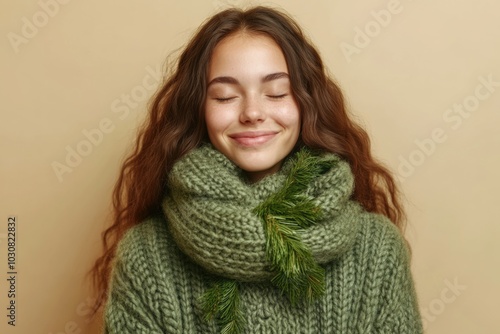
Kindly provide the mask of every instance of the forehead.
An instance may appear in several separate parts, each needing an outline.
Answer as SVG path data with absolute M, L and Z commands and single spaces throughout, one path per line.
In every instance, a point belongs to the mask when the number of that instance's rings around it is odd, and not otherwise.
M 224 38 L 216 46 L 212 54 L 208 68 L 209 77 L 221 75 L 244 75 L 255 74 L 266 75 L 272 72 L 283 72 L 288 73 L 287 65 L 285 57 L 281 49 L 278 45 L 271 37 L 261 34 L 237 33 Z

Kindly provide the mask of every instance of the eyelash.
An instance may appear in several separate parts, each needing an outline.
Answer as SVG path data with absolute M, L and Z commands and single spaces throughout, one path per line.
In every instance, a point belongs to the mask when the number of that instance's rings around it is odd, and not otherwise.
M 216 101 L 221 102 L 227 102 L 233 99 L 234 99 L 234 97 L 231 97 L 227 98 L 215 98 Z
M 283 94 L 279 95 L 269 95 L 267 96 L 273 99 L 281 99 L 287 96 L 289 94 Z
M 285 98 L 288 94 L 283 94 L 279 95 L 268 95 L 266 96 L 272 99 L 277 100 Z M 235 98 L 236 97 L 230 97 L 226 98 L 215 98 L 216 101 L 223 103 L 223 102 L 227 102 Z

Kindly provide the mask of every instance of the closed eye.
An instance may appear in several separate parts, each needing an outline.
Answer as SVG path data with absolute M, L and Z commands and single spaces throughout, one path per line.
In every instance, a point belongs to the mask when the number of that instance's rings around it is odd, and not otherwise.
M 289 94 L 282 94 L 280 95 L 267 95 L 269 98 L 274 99 L 281 99 L 287 96 Z
M 225 97 L 223 98 L 214 98 L 216 101 L 221 102 L 225 102 L 232 101 L 230 100 L 237 98 L 235 97 Z

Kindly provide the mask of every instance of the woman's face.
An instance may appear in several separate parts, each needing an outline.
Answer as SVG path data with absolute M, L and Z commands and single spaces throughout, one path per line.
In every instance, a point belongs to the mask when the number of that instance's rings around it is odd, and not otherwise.
M 247 172 L 250 181 L 255 182 L 267 175 L 276 172 L 281 166 L 283 160 L 291 151 L 297 142 L 300 131 L 300 115 L 298 106 L 291 91 L 286 60 L 279 46 L 268 36 L 238 33 L 223 39 L 215 48 L 208 69 L 208 84 L 205 105 L 205 116 L 209 138 L 213 146 L 221 152 L 238 166 Z

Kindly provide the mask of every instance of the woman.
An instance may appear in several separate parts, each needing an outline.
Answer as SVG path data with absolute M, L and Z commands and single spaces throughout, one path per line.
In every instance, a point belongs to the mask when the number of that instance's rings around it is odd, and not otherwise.
M 102 235 L 106 251 L 93 268 L 95 283 L 105 296 L 104 333 L 422 333 L 422 326 L 410 265 L 410 250 L 403 236 L 404 215 L 395 183 L 390 173 L 371 156 L 369 139 L 366 133 L 348 117 L 340 90 L 327 75 L 318 53 L 295 22 L 283 13 L 266 7 L 257 7 L 247 10 L 229 9 L 215 15 L 202 25 L 180 56 L 176 69 L 157 93 L 133 152 L 123 165 L 114 193 L 114 224 Z

